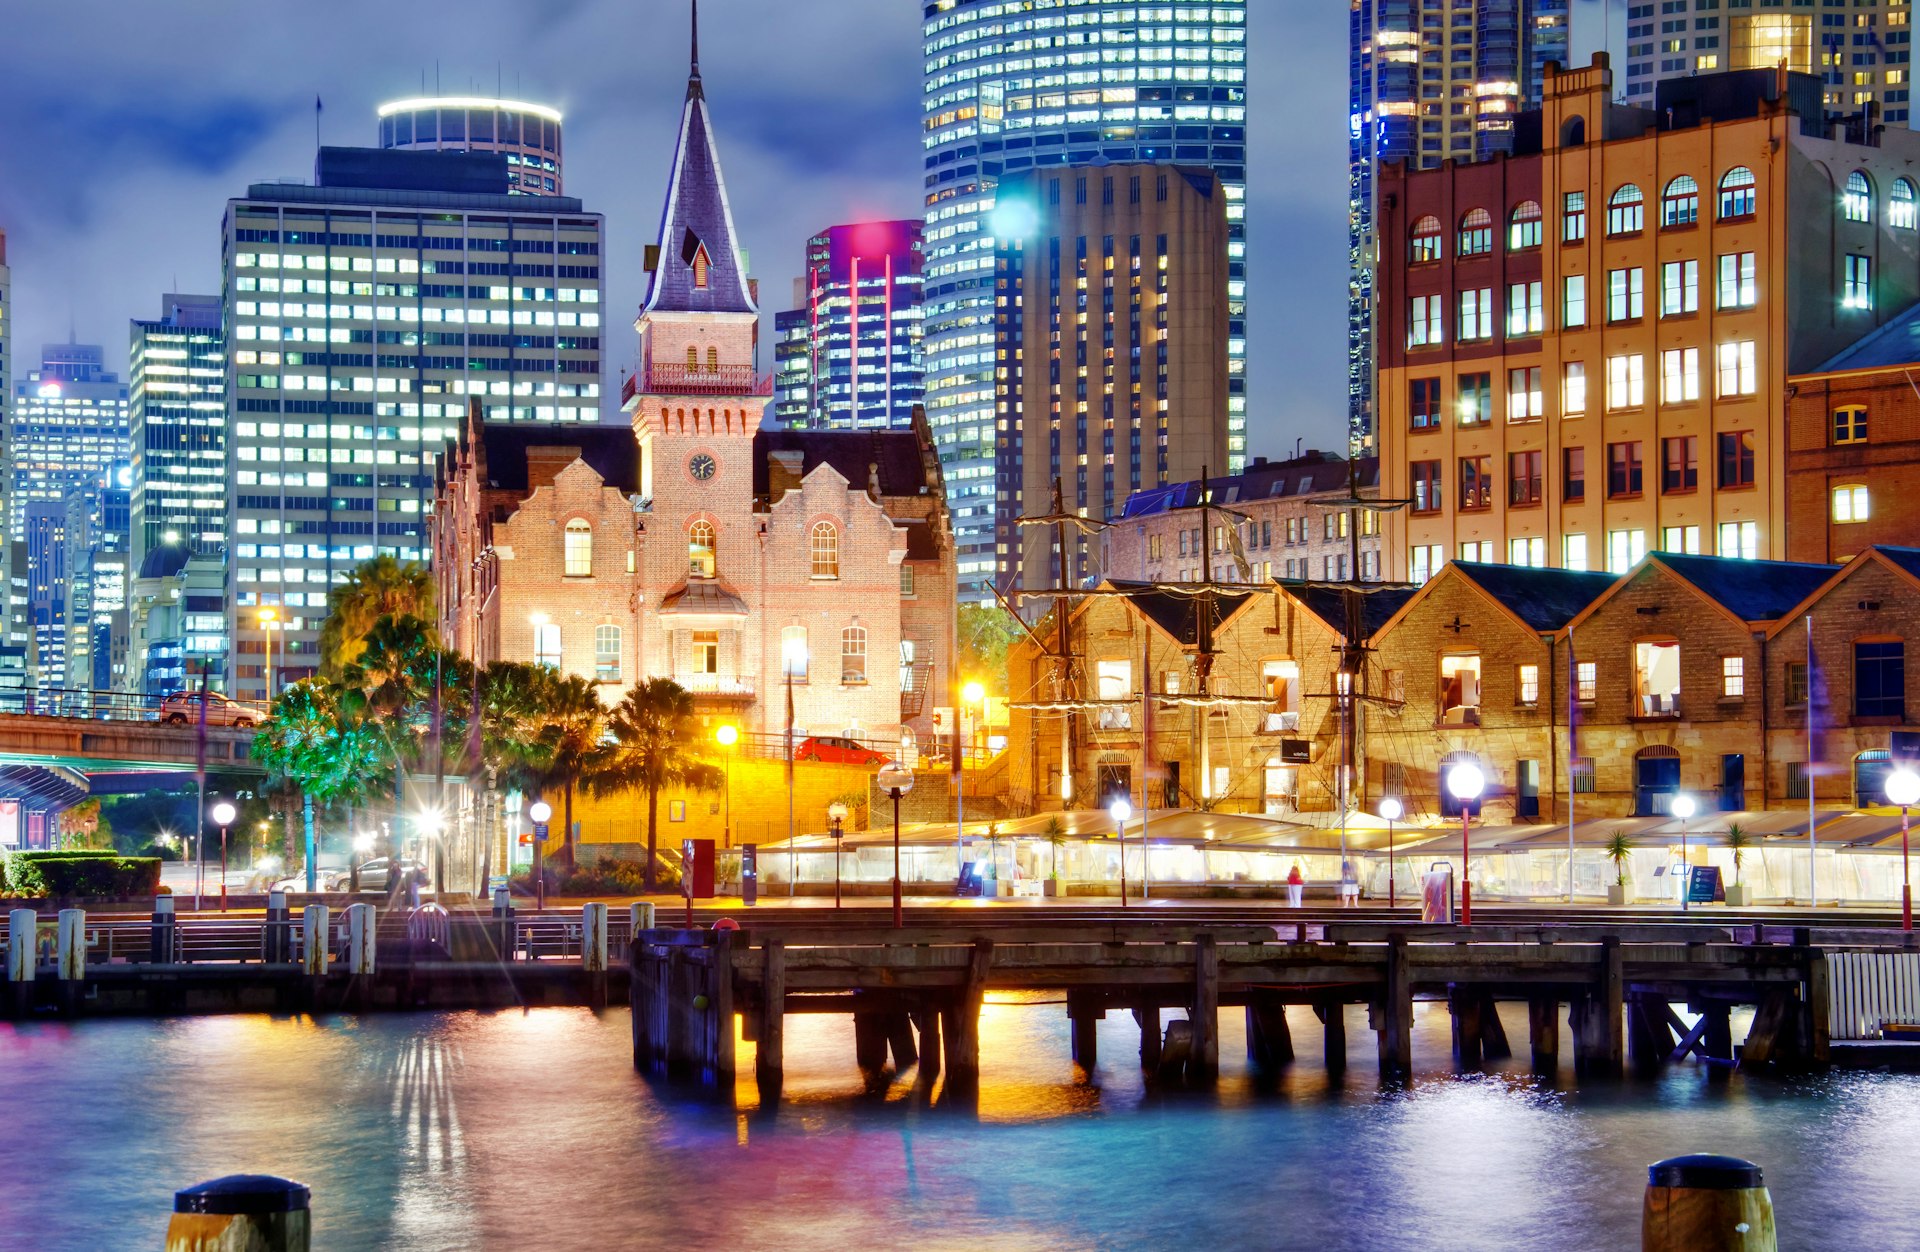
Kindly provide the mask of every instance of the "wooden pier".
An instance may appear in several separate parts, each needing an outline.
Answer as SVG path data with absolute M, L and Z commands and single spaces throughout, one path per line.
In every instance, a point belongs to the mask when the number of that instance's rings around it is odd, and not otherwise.
M 730 1094 L 735 1083 L 735 1016 L 755 1050 L 755 1074 L 764 1095 L 778 1096 L 783 1074 L 784 1018 L 793 1012 L 852 1015 L 856 1062 L 870 1078 L 917 1063 L 921 1082 L 944 1072 L 948 1087 L 973 1085 L 980 1074 L 978 1019 L 987 992 L 1053 992 L 1065 1001 L 1073 1061 L 1089 1072 L 1097 1063 L 1095 1023 L 1111 1014 L 1129 1014 L 1138 1027 L 1140 1064 L 1160 1080 L 1204 1086 L 1219 1072 L 1219 1009 L 1243 1009 L 1249 1060 L 1264 1070 L 1284 1065 L 1296 1056 L 1287 1007 L 1308 1006 L 1318 1021 L 1327 1068 L 1340 1071 L 1348 1060 L 1347 1009 L 1364 1005 L 1384 1078 L 1410 1075 L 1414 1002 L 1445 1003 L 1452 1018 L 1454 1059 L 1464 1069 L 1513 1055 L 1495 1006 L 1527 1004 L 1530 1058 L 1539 1069 L 1557 1067 L 1563 1016 L 1578 1074 L 1600 1078 L 1692 1054 L 1713 1065 L 1821 1066 L 1827 1059 L 1826 957 L 1801 931 L 1790 944 L 1769 943 L 1751 927 L 1668 925 L 1484 925 L 1471 928 L 1357 921 L 1277 925 L 1213 925 L 1158 921 L 1073 925 L 780 926 L 751 930 L 644 930 L 630 944 L 630 979 L 635 1067 Z M 1730 1011 L 1743 1004 L 1756 1010 L 1744 1047 L 1738 1054 L 1731 1038 Z M 1670 1008 L 1678 1002 L 1700 1019 L 1690 1027 Z

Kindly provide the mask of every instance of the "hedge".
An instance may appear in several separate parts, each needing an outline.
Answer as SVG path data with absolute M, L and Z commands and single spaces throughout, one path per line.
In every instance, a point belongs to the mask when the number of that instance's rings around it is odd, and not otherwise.
M 124 897 L 156 895 L 159 890 L 161 860 L 156 857 L 129 857 L 114 852 L 52 851 L 12 853 L 5 858 L 5 892 L 12 897 Z

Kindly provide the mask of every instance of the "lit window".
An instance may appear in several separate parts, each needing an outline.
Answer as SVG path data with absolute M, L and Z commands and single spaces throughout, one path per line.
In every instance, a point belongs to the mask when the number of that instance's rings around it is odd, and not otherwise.
M 1507 330 L 1508 337 L 1517 337 L 1542 334 L 1544 330 L 1543 285 L 1540 281 L 1509 284 Z
M 1445 300 L 1442 295 L 1416 296 L 1412 298 L 1408 340 L 1409 347 L 1434 347 L 1444 343 Z
M 1487 254 L 1491 251 L 1493 219 L 1485 209 L 1475 208 L 1464 215 L 1461 221 L 1458 238 L 1457 254 L 1461 257 L 1467 257 Z
M 1832 520 L 1837 523 L 1852 523 L 1863 522 L 1869 519 L 1869 504 L 1868 487 L 1860 484 L 1849 484 L 1832 488 Z
M 1410 262 L 1415 263 L 1435 262 L 1441 257 L 1443 229 L 1440 221 L 1436 216 L 1428 215 L 1417 220 L 1411 235 Z
M 1844 308 L 1859 310 L 1869 310 L 1873 308 L 1873 296 L 1870 258 L 1864 255 L 1848 254 L 1844 259 L 1842 304 Z
M 1626 184 L 1616 190 L 1609 199 L 1607 209 L 1607 234 L 1611 236 L 1637 233 L 1643 228 L 1644 210 L 1643 194 L 1637 185 Z
M 585 577 L 592 575 L 592 531 L 589 523 L 580 518 L 567 522 L 564 532 L 564 576 L 569 577 Z
M 1867 407 L 1860 405 L 1850 405 L 1834 409 L 1832 417 L 1832 443 L 1837 444 L 1861 443 L 1867 441 Z
M 1568 570 L 1584 572 L 1589 568 L 1587 536 L 1582 533 L 1570 533 L 1563 536 L 1563 552 L 1562 567 Z
M 1584 327 L 1587 323 L 1586 298 L 1586 275 L 1569 275 L 1564 277 L 1562 328 L 1569 329 Z
M 1587 382 L 1584 362 L 1566 362 L 1563 366 L 1563 400 L 1562 417 L 1576 417 L 1584 415 L 1587 410 Z
M 1679 175 L 1668 184 L 1662 194 L 1662 228 L 1670 228 L 1695 224 L 1698 218 L 1699 186 L 1690 175 Z
M 596 681 L 604 683 L 619 682 L 621 678 L 621 628 L 616 625 L 604 624 L 596 626 L 594 634 L 595 672 Z
M 1644 358 L 1636 354 L 1608 358 L 1608 381 L 1607 404 L 1609 409 L 1639 408 L 1644 402 Z
M 1873 197 L 1872 184 L 1862 171 L 1857 170 L 1848 174 L 1842 200 L 1843 215 L 1849 222 L 1871 222 Z
M 1745 694 L 1744 658 L 1736 656 L 1724 656 L 1722 660 L 1722 698 L 1743 698 Z
M 1458 293 L 1459 315 L 1457 338 L 1462 342 L 1492 339 L 1494 309 L 1492 288 L 1465 289 Z
M 1634 645 L 1635 713 L 1641 717 L 1678 717 L 1681 675 L 1680 647 L 1676 640 L 1638 642 Z
M 1593 703 L 1597 697 L 1597 662 L 1577 662 L 1576 667 L 1576 699 L 1582 703 Z M 1592 768 L 1590 762 L 1588 768 L 1589 781 L 1585 790 L 1592 791 L 1591 778 Z
M 1643 270 L 1637 267 L 1612 270 L 1608 272 L 1608 320 L 1615 322 L 1639 319 L 1643 313 Z
M 1916 195 L 1914 183 L 1904 178 L 1897 178 L 1891 185 L 1888 211 L 1888 224 L 1894 228 L 1915 229 L 1920 223 L 1920 215 L 1916 211 Z
M 1722 222 L 1731 217 L 1751 217 L 1753 213 L 1753 171 L 1742 165 L 1736 165 L 1720 177 L 1720 217 Z
M 1720 523 L 1718 530 L 1718 556 L 1750 560 L 1758 559 L 1758 524 L 1752 521 Z
M 1576 242 L 1586 239 L 1586 215 L 1585 192 L 1567 192 L 1564 199 L 1563 220 L 1563 242 Z
M 1737 341 L 1717 345 L 1717 397 L 1752 396 L 1757 391 L 1756 359 L 1756 344 L 1752 341 Z
M 1542 242 L 1542 212 L 1540 204 L 1536 201 L 1528 200 L 1515 207 L 1510 217 L 1508 250 L 1538 249 Z
M 1697 348 L 1665 350 L 1662 354 L 1662 402 L 1669 404 L 1690 402 L 1699 400 L 1699 353 Z
M 691 638 L 691 661 L 693 673 L 703 675 L 717 675 L 719 671 L 718 655 L 719 651 L 719 636 L 717 631 L 693 631 Z
M 1753 307 L 1757 302 L 1756 254 L 1752 252 L 1723 254 L 1718 257 L 1717 303 L 1719 308 L 1725 309 Z
M 703 519 L 695 521 L 689 529 L 689 574 L 694 577 L 710 578 L 715 576 L 717 567 L 716 558 L 715 530 L 711 523 Z
M 809 654 L 807 630 L 804 626 L 789 625 L 782 628 L 781 640 L 783 675 L 795 682 L 807 682 L 809 667 Z
M 823 520 L 814 524 L 811 531 L 811 577 L 836 580 L 839 576 L 838 542 L 837 529 L 833 523 Z
M 553 623 L 536 623 L 534 629 L 534 662 L 538 665 L 545 665 L 558 669 L 562 662 L 560 627 Z
M 1608 532 L 1608 572 L 1616 574 L 1624 573 L 1645 556 L 1645 531 L 1637 530 L 1617 530 Z
M 1521 665 L 1517 667 L 1515 689 L 1517 705 L 1529 707 L 1537 705 L 1539 701 L 1539 665 Z
M 867 631 L 858 625 L 845 628 L 842 633 L 842 684 L 863 684 L 867 681 L 866 670 Z
M 1440 657 L 1438 703 L 1441 714 L 1440 721 L 1447 725 L 1478 725 L 1480 721 L 1481 689 L 1481 658 L 1477 655 Z
M 1662 264 L 1661 316 L 1668 317 L 1694 313 L 1698 308 L 1698 260 L 1687 260 Z

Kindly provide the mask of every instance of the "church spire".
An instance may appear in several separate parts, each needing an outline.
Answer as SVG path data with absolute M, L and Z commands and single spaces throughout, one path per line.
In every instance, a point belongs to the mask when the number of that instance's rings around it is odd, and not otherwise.
M 690 74 L 688 84 L 687 99 L 704 98 L 699 66 L 698 31 L 698 0 L 691 0 Z

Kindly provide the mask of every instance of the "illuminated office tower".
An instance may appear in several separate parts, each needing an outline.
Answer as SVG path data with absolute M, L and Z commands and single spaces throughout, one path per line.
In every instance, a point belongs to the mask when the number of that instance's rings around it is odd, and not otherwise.
M 63 502 L 72 495 L 90 491 L 108 468 L 128 460 L 128 388 L 115 373 L 103 369 L 103 349 L 97 345 L 70 343 L 45 346 L 40 367 L 15 387 L 7 441 L 9 539 L 17 543 L 26 539 L 26 506 L 33 501 Z
M 1350 0 L 1349 267 L 1348 356 L 1349 442 L 1356 454 L 1373 448 L 1373 328 L 1375 173 L 1380 164 L 1399 161 L 1415 168 L 1434 168 L 1446 160 L 1481 160 L 1512 150 L 1514 115 L 1538 102 L 1543 71 L 1548 62 L 1567 64 L 1574 45 L 1604 38 L 1602 6 L 1584 5 L 1581 30 L 1573 30 L 1573 0 Z
M 160 319 L 130 322 L 130 435 L 132 447 L 131 543 L 135 569 L 147 552 L 162 544 L 183 544 L 198 550 L 213 550 L 225 542 L 226 453 L 225 350 L 220 296 L 166 294 Z
M 1017 6 L 997 0 L 928 0 L 924 7 L 925 318 L 923 332 L 928 417 L 944 467 L 956 535 L 962 596 L 979 600 L 1004 553 L 996 544 L 996 514 L 1012 505 L 996 479 L 995 450 L 1007 415 L 996 412 L 995 233 L 992 218 L 999 181 L 1012 173 L 1094 163 L 1175 163 L 1209 168 L 1221 181 L 1229 230 L 1229 320 L 1228 469 L 1238 471 L 1245 458 L 1245 248 L 1246 4 L 1144 6 L 1131 0 L 1037 0 Z
M 922 402 L 921 324 L 921 224 L 919 220 L 870 222 L 830 227 L 807 241 L 806 274 L 795 282 L 795 308 L 776 314 L 776 359 L 775 422 L 782 427 L 824 429 L 908 428 L 914 407 Z
M 259 184 L 227 205 L 223 230 L 224 323 L 228 334 L 230 628 L 235 649 L 231 693 L 256 700 L 267 694 L 266 643 L 271 629 L 277 680 L 290 682 L 315 672 L 318 634 L 331 586 L 376 554 L 426 561 L 425 516 L 433 495 L 435 459 L 462 430 L 470 401 L 488 422 L 593 423 L 599 418 L 603 219 L 572 198 L 508 195 L 509 168 L 502 154 L 322 148 L 315 185 Z
M 1718 70 L 1784 68 L 1820 76 L 1823 106 L 1828 113 L 1855 114 L 1873 104 L 1887 125 L 1909 125 L 1911 4 L 1906 0 L 1855 0 L 1843 7 L 1830 0 L 1769 0 L 1762 6 L 1726 4 L 1716 0 L 1628 0 L 1625 16 L 1624 98 L 1630 103 L 1649 104 L 1657 81 Z
M 380 148 L 422 151 L 503 153 L 508 165 L 508 189 L 511 194 L 563 196 L 562 114 L 547 105 L 494 98 L 436 96 L 395 101 L 378 106 Z

